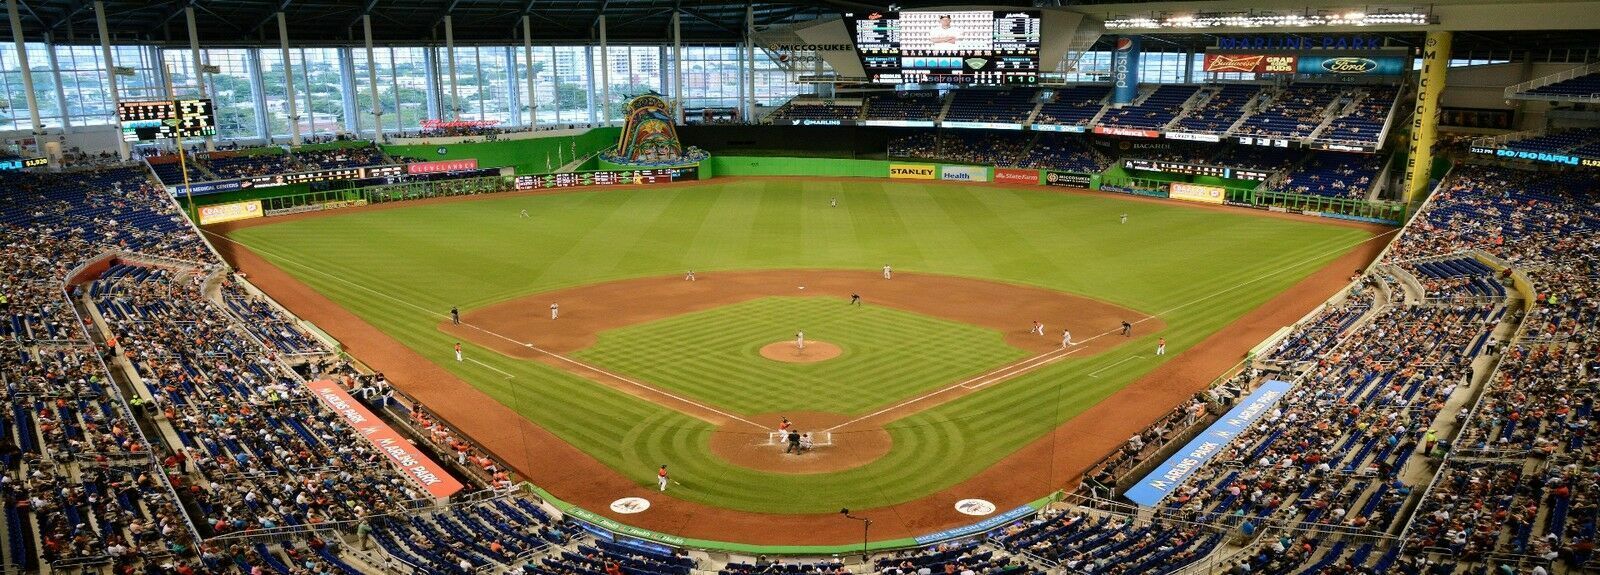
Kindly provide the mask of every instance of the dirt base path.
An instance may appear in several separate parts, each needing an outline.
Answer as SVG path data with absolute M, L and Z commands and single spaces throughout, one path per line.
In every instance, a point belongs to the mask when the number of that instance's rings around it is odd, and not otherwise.
M 242 246 L 213 236 L 215 246 L 233 267 L 250 271 L 250 280 L 279 302 L 340 340 L 352 355 L 389 376 L 398 388 L 441 414 L 473 440 L 506 460 L 521 476 L 571 502 L 630 525 L 686 537 L 759 544 L 832 545 L 859 543 L 860 527 L 833 514 L 779 515 L 728 510 L 663 496 L 653 487 L 634 483 L 442 369 Z M 980 473 L 952 487 L 910 502 L 857 512 L 874 518 L 874 539 L 915 536 L 976 521 L 952 510 L 956 501 L 966 498 L 985 498 L 1004 511 L 1060 488 L 1073 486 L 1087 468 L 1158 417 L 1168 412 L 1238 361 L 1243 352 L 1283 326 L 1292 323 L 1346 285 L 1350 271 L 1365 266 L 1379 254 L 1389 237 L 1381 226 L 1352 226 L 1370 230 L 1374 237 L 1125 388 Z M 609 502 L 630 495 L 652 500 L 651 512 L 635 515 L 610 513 Z M 1062 190 L 1025 186 L 1046 193 Z M 273 217 L 256 225 L 284 221 Z

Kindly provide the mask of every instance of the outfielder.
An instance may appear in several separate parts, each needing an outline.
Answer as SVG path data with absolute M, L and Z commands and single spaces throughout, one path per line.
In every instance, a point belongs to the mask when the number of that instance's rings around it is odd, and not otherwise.
M 1120 223 L 1122 224 L 1126 224 L 1128 220 L 1128 216 L 1125 212 L 1120 215 Z
M 519 218 L 529 218 L 531 217 L 529 213 L 526 209 L 522 209 L 519 214 Z
M 550 306 L 550 311 L 551 319 L 554 320 L 558 318 L 559 312 L 559 307 L 558 303 L 552 303 Z

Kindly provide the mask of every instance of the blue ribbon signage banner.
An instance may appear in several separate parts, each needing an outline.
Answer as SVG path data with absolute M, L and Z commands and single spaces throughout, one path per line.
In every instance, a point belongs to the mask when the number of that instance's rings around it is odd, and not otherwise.
M 1124 496 L 1140 506 L 1155 506 L 1168 496 L 1190 476 L 1277 404 L 1292 386 L 1289 382 L 1270 380 L 1252 393 L 1193 440 L 1128 490 Z

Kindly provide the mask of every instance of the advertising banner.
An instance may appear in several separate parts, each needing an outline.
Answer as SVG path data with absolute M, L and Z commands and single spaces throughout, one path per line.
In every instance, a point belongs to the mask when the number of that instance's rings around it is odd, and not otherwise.
M 182 195 L 186 193 L 189 195 L 202 195 L 219 193 L 240 190 L 243 186 L 243 180 L 234 179 L 230 180 L 196 183 L 190 184 L 187 188 L 180 184 L 174 188 L 174 193 L 178 195 Z
M 946 165 L 940 167 L 940 172 L 939 176 L 941 180 L 958 181 L 986 182 L 990 181 L 990 177 L 989 168 L 985 167 L 971 166 L 956 166 Z
M 1310 54 L 1303 54 L 1298 58 L 1297 73 L 1302 74 L 1335 75 L 1393 76 L 1403 74 L 1409 67 L 1409 58 L 1398 55 L 1336 56 L 1321 56 Z
M 1087 127 L 1080 125 L 1041 124 L 1032 124 L 1031 129 L 1035 131 L 1058 132 L 1079 133 L 1083 133 L 1087 131 Z
M 631 170 L 615 170 L 588 172 L 575 172 L 517 176 L 514 180 L 514 189 L 521 190 L 616 185 L 645 185 L 698 179 L 698 166 L 674 168 L 658 168 Z
M 49 158 L 39 157 L 37 158 L 11 158 L 0 160 L 0 171 L 9 171 L 42 166 L 47 166 L 49 163 Z
M 1027 169 L 1003 168 L 996 168 L 993 173 L 993 181 L 999 183 L 1036 184 L 1040 184 L 1039 174 L 1039 170 Z
M 910 179 L 931 180 L 936 179 L 936 166 L 927 164 L 891 164 L 889 167 L 889 177 L 892 179 Z
M 1293 384 L 1277 380 L 1270 380 L 1248 396 L 1221 418 L 1137 483 L 1126 491 L 1125 496 L 1134 503 L 1147 507 L 1157 505 L 1191 475 L 1221 451 L 1282 399 Z
M 1068 172 L 1063 172 L 1051 171 L 1046 174 L 1046 185 L 1086 188 L 1090 186 L 1091 180 L 1091 176 L 1087 174 Z
M 919 545 L 923 545 L 948 539 L 981 533 L 1004 526 L 1034 513 L 1038 510 L 1030 505 L 1024 505 L 1003 513 L 992 516 L 977 523 L 916 537 L 916 541 Z
M 1154 130 L 1098 125 L 1094 127 L 1093 132 L 1097 134 L 1128 137 L 1149 138 L 1160 138 L 1161 132 Z
M 1226 202 L 1226 192 L 1225 188 L 1175 182 L 1170 185 L 1169 192 L 1169 198 L 1203 203 L 1222 204 Z
M 452 477 L 441 467 L 389 426 L 380 420 L 351 396 L 335 382 L 330 380 L 318 380 L 306 384 L 318 398 L 332 410 L 340 415 L 344 420 L 390 460 L 399 470 L 436 498 L 446 498 L 462 489 L 463 485 Z
M 813 119 L 809 118 L 801 119 L 786 119 L 776 119 L 772 121 L 773 125 L 814 126 L 851 126 L 856 125 L 857 121 L 853 119 Z
M 411 175 L 463 171 L 477 169 L 478 165 L 476 158 L 467 158 L 467 159 L 421 162 L 406 164 L 406 173 Z
M 263 217 L 262 205 L 259 199 L 241 202 L 203 206 L 198 207 L 200 225 L 206 225 L 225 222 Z
M 1221 136 L 1216 134 L 1202 134 L 1179 132 L 1166 132 L 1164 135 L 1165 138 L 1174 140 L 1187 141 L 1210 142 L 1215 143 L 1221 141 Z
M 1119 36 L 1115 40 L 1115 47 L 1112 53 L 1112 71 L 1113 90 L 1112 103 L 1117 104 L 1130 104 L 1137 98 L 1139 78 L 1138 74 L 1141 45 L 1140 37 Z
M 931 120 L 865 120 L 860 123 L 865 126 L 894 127 L 934 127 L 934 122 Z
M 1206 53 L 1203 60 L 1203 71 L 1211 73 L 1296 73 L 1298 56 L 1294 54 Z
M 940 126 L 946 128 L 969 129 L 991 129 L 1014 130 L 1023 130 L 1023 125 L 1015 123 L 983 122 L 969 121 L 943 121 Z

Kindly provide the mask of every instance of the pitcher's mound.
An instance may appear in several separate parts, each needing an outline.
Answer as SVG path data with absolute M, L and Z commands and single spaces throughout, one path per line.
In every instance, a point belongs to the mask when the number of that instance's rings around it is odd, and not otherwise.
M 823 361 L 835 358 L 842 354 L 842 349 L 838 346 L 829 342 L 807 340 L 803 350 L 797 348 L 794 341 L 785 341 L 768 344 L 762 347 L 759 352 L 762 357 L 772 360 L 791 363 L 811 363 Z

